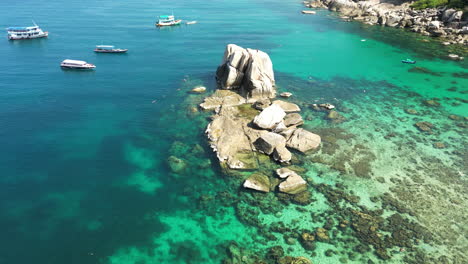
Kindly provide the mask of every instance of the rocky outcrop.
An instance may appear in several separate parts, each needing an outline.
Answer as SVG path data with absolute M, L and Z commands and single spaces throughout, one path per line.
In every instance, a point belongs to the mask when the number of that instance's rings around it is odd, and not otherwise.
M 264 109 L 261 113 L 254 118 L 253 123 L 260 128 L 265 129 L 273 129 L 277 124 L 281 122 L 286 115 L 285 111 L 279 106 L 277 104 L 273 104 L 268 107 Z
M 271 103 L 274 104 L 275 104 L 281 107 L 286 113 L 299 112 L 301 111 L 300 107 L 297 105 L 293 103 L 287 102 L 280 100 L 276 100 Z
M 280 183 L 278 187 L 279 191 L 290 194 L 297 194 L 303 192 L 307 189 L 307 182 L 300 176 L 296 173 L 294 172 L 286 178 L 286 180 Z
M 296 128 L 304 123 L 302 117 L 297 113 L 286 114 L 286 112 L 297 112 L 301 109 L 295 104 L 279 100 L 272 102 L 266 97 L 251 101 L 236 92 L 242 92 L 242 86 L 244 81 L 240 82 L 237 78 L 227 76 L 221 84 L 224 89 L 219 89 L 209 97 L 205 98 L 200 107 L 207 110 L 215 110 L 211 121 L 206 130 L 210 146 L 216 153 L 222 168 L 227 169 L 253 170 L 258 169 L 260 157 L 258 153 L 263 153 L 270 156 L 276 161 L 283 164 L 287 164 L 293 159 L 292 154 L 288 148 L 294 148 L 304 152 L 317 147 L 320 142 L 320 137 L 301 128 Z M 231 67 L 236 66 L 239 70 L 238 74 L 245 74 L 244 68 L 248 68 L 251 59 L 249 51 L 234 45 L 229 45 L 226 51 L 223 67 Z M 252 186 L 250 181 L 247 186 Z
M 244 98 L 238 94 L 232 91 L 226 90 L 216 90 L 215 93 L 208 97 L 204 99 L 204 102 L 200 104 L 201 109 L 210 110 L 218 108 L 222 105 L 226 107 L 229 106 L 235 106 L 243 104 L 246 102 L 245 98 Z
M 276 94 L 275 82 L 272 63 L 268 55 L 264 52 L 252 49 L 246 49 L 230 43 L 226 48 L 222 62 L 218 68 L 216 74 L 216 79 L 218 84 L 221 89 L 231 89 L 236 90 L 244 97 L 250 101 L 261 98 L 274 98 Z
M 223 106 L 219 113 L 213 117 L 213 121 L 207 127 L 206 132 L 210 141 L 210 145 L 217 154 L 218 158 L 222 164 L 225 163 L 231 169 L 253 169 L 258 167 L 257 160 L 251 144 L 260 136 L 261 131 L 256 130 L 249 127 L 248 124 L 251 120 L 240 118 L 239 115 L 239 110 L 235 107 L 227 106 Z
M 284 119 L 284 124 L 286 127 L 293 126 L 298 126 L 303 124 L 304 122 L 301 115 L 297 113 L 290 113 L 292 114 L 287 114 L 285 118 Z
M 286 144 L 286 139 L 282 136 L 278 134 L 271 132 L 267 132 L 260 136 L 254 143 L 255 148 L 259 151 L 268 155 L 272 154 L 273 152 L 276 148 L 284 148 Z
M 321 139 L 319 135 L 315 134 L 301 128 L 299 128 L 295 130 L 294 131 L 287 141 L 286 146 L 292 148 L 304 153 L 311 150 L 318 148 L 321 142 Z
M 249 178 L 244 181 L 243 187 L 246 188 L 255 190 L 263 192 L 269 192 L 270 188 L 270 182 L 269 177 L 265 175 L 260 173 L 253 173 Z
M 348 0 L 318 0 L 305 5 L 311 8 L 328 8 L 329 10 L 339 12 L 348 19 L 352 19 L 361 21 L 367 24 L 377 24 L 392 27 L 409 28 L 414 32 L 420 33 L 424 35 L 438 37 L 443 37 L 448 39 L 450 44 L 461 44 L 468 45 L 468 17 L 464 18 L 463 11 L 443 7 L 439 8 L 431 8 L 420 10 L 415 10 L 410 7 L 411 2 L 403 2 L 397 5 L 387 1 L 377 0 L 356 1 Z

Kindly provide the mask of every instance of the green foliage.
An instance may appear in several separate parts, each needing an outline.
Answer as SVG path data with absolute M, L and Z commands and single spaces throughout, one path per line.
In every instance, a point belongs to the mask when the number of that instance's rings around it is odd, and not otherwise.
M 419 0 L 410 6 L 416 9 L 421 9 L 430 8 L 447 5 L 449 2 L 449 0 Z
M 468 3 L 468 0 L 419 0 L 412 4 L 411 7 L 416 9 L 435 8 L 433 7 L 447 6 L 453 8 L 463 9 L 463 8 L 467 7 Z

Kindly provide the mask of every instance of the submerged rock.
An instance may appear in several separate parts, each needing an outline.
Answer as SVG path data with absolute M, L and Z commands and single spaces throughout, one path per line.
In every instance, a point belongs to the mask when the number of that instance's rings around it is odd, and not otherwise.
M 275 104 L 272 104 L 272 105 L 266 108 L 258 115 L 254 118 L 253 123 L 259 127 L 265 129 L 271 129 L 275 127 L 276 125 L 282 121 L 286 114 L 284 110 L 279 106 Z
M 299 128 L 295 130 L 294 131 L 287 141 L 286 143 L 287 147 L 293 148 L 304 153 L 310 150 L 312 150 L 318 148 L 321 142 L 321 140 L 320 136 L 312 133 L 308 131 L 301 128 Z
M 436 107 L 440 106 L 440 103 L 435 100 L 428 100 L 424 101 L 424 104 L 427 106 Z
M 434 126 L 434 125 L 428 122 L 419 122 L 414 125 L 421 131 L 424 132 L 430 132 Z
M 185 169 L 187 165 L 185 161 L 174 156 L 169 156 L 169 157 L 167 160 L 169 166 L 172 172 L 176 173 L 180 173 L 185 170 Z
M 269 192 L 270 190 L 270 182 L 268 176 L 258 173 L 254 173 L 244 182 L 243 187 L 246 188 L 255 190 L 263 192 Z
M 206 87 L 202 86 L 196 86 L 198 87 L 193 87 L 195 88 L 191 89 L 191 92 L 196 93 L 204 93 L 206 91 Z
M 409 114 L 416 115 L 419 113 L 414 109 L 406 109 L 405 112 Z
M 296 112 L 300 112 L 301 110 L 299 106 L 293 103 L 287 102 L 280 100 L 276 100 L 271 103 L 279 106 L 287 113 Z
M 345 121 L 346 119 L 340 114 L 336 111 L 335 110 L 331 110 L 328 114 L 326 118 L 334 123 L 341 123 Z
M 237 89 L 241 95 L 249 99 L 254 98 L 271 98 L 275 97 L 276 91 L 275 86 L 275 82 L 272 63 L 268 55 L 264 52 L 257 50 L 249 49 L 245 49 L 239 46 L 232 44 L 226 45 L 226 48 L 222 62 L 222 63 L 218 68 L 216 74 L 216 79 L 221 89 Z

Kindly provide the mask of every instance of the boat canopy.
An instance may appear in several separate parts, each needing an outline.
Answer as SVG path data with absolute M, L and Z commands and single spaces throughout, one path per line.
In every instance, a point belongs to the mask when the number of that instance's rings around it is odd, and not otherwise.
M 114 49 L 114 46 L 112 45 L 97 45 L 96 48 L 101 49 Z
M 32 27 L 10 27 L 6 29 L 9 31 L 24 31 L 36 29 L 36 27 L 34 26 Z
M 85 61 L 73 60 L 67 59 L 65 60 L 61 63 L 72 64 L 83 65 L 87 63 Z
M 175 17 L 172 15 L 162 15 L 158 17 L 161 19 L 171 19 Z

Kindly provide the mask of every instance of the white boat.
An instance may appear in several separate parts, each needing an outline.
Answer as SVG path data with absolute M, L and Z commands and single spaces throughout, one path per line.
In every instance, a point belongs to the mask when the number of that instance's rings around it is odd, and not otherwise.
M 96 66 L 92 64 L 85 62 L 86 61 L 75 60 L 65 59 L 67 60 L 62 61 L 60 66 L 63 68 L 76 69 L 92 69 L 96 68 Z
M 196 24 L 198 22 L 196 21 L 189 21 L 185 23 L 188 25 Z
M 45 32 L 38 26 L 34 23 L 34 26 L 26 27 L 11 27 L 7 28 L 8 35 L 8 39 L 13 40 L 26 39 L 30 39 L 46 37 L 48 36 L 48 32 Z
M 177 20 L 176 21 L 174 15 L 161 15 L 163 16 L 159 16 L 158 23 L 157 21 L 156 26 L 160 27 L 165 26 L 171 26 L 178 25 L 180 24 L 182 20 L 179 19 Z
M 305 14 L 316 14 L 316 12 L 315 11 L 307 10 L 303 10 L 302 13 Z
M 124 53 L 128 51 L 128 49 L 124 49 L 116 48 L 112 45 L 97 45 L 94 51 L 97 53 Z

